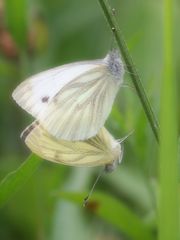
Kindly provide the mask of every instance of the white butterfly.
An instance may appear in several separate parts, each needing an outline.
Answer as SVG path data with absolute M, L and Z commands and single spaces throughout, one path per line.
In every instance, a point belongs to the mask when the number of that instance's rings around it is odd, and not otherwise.
M 117 93 L 119 87 L 123 81 L 124 67 L 117 50 L 112 50 L 104 59 L 80 62 L 69 64 L 54 68 L 43 72 L 29 78 L 20 84 L 14 91 L 12 95 L 14 99 L 20 106 L 37 119 L 44 128 L 52 135 L 58 139 L 71 140 L 84 140 L 96 135 L 97 133 L 104 124 L 111 110 L 113 102 Z
M 73 166 L 97 166 L 104 165 L 106 170 L 109 172 L 114 170 L 119 163 L 121 162 L 123 154 L 122 147 L 119 141 L 116 141 L 108 131 L 104 128 L 101 129 L 97 135 L 85 141 L 73 141 L 59 140 L 49 134 L 38 122 L 39 121 L 35 121 L 24 130 L 21 136 L 30 150 L 42 158 L 50 161 L 62 164 Z M 124 140 L 123 138 L 121 142 Z

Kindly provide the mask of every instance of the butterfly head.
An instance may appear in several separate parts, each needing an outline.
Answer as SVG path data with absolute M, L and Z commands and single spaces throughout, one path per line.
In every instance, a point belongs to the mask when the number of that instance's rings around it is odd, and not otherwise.
M 105 170 L 106 172 L 110 172 L 114 171 L 121 162 L 123 155 L 123 149 L 120 143 L 116 141 L 113 141 L 112 144 L 112 161 L 109 163 L 105 165 Z

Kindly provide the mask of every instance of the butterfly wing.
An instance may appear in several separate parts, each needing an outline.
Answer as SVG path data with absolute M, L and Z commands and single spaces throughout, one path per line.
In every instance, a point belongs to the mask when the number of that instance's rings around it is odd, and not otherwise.
M 39 120 L 46 130 L 54 136 L 59 139 L 72 140 L 82 140 L 87 139 L 97 134 L 99 130 L 104 124 L 111 110 L 114 99 L 118 90 L 118 86 L 108 71 L 106 65 L 102 66 L 89 71 L 85 74 L 83 74 L 76 79 L 70 82 L 63 87 L 52 100 L 49 104 L 47 111 L 42 113 L 39 118 Z
M 29 113 L 36 118 L 47 110 L 49 104 L 52 100 L 55 95 L 67 84 L 80 75 L 100 65 L 100 61 L 95 61 L 83 62 L 68 64 L 48 70 L 35 75 L 29 78 L 20 84 L 13 92 L 12 96 L 15 101 L 25 110 Z
M 111 110 L 113 102 L 119 86 L 122 82 L 123 72 L 123 66 L 118 55 L 114 55 L 114 52 L 107 55 L 105 59 L 93 61 L 82 62 L 64 65 L 64 66 L 49 70 L 30 78 L 18 86 L 13 93 L 13 97 L 18 104 L 37 119 L 49 133 L 59 139 L 70 140 L 84 140 L 96 135 L 99 130 L 104 124 Z
M 88 140 L 82 142 L 80 141 L 74 142 L 72 141 L 58 140 L 50 135 L 48 133 L 42 126 L 38 125 L 36 121 L 26 128 L 22 134 L 22 138 L 24 138 L 25 143 L 31 150 L 33 152 L 39 156 L 50 161 L 67 165 L 76 166 L 97 166 L 102 165 L 109 164 L 114 161 L 114 156 L 112 152 L 111 146 L 112 141 L 115 141 L 106 129 L 102 128 L 98 134 L 94 137 Z

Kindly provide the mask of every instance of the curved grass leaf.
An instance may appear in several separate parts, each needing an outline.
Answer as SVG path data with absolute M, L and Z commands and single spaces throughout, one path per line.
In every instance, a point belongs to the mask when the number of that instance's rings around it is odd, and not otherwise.
M 28 159 L 24 162 L 20 166 L 17 170 L 14 171 L 9 173 L 2 181 L 0 185 L 0 207 L 2 207 L 12 196 L 15 193 L 22 187 L 31 176 L 38 167 L 42 162 L 41 158 L 38 157 L 34 155 L 30 155 Z
M 153 236 L 150 230 L 146 224 L 134 213 L 118 199 L 112 197 L 101 192 L 96 192 L 88 203 L 85 209 L 86 209 L 114 226 L 119 230 L 134 240 L 152 240 Z M 71 201 L 74 202 L 79 205 L 82 206 L 82 200 L 86 194 L 82 193 L 64 192 L 60 193 L 60 197 Z

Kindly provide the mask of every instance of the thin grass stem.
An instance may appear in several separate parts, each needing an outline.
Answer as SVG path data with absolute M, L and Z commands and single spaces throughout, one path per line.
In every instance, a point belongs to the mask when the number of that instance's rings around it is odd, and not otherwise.
M 148 99 L 140 78 L 140 76 L 134 64 L 128 49 L 122 33 L 114 15 L 112 8 L 109 5 L 106 0 L 98 0 L 107 20 L 107 21 L 116 40 L 118 46 L 120 50 L 125 63 L 127 68 L 129 72 L 138 95 L 150 125 L 157 141 L 158 143 L 159 141 L 159 125 L 157 120 L 155 116 L 150 103 Z

